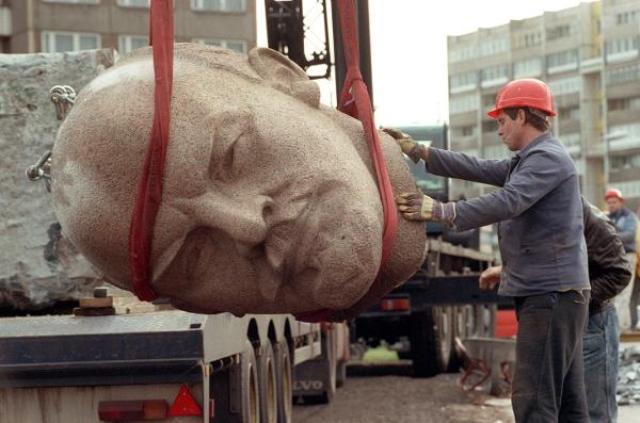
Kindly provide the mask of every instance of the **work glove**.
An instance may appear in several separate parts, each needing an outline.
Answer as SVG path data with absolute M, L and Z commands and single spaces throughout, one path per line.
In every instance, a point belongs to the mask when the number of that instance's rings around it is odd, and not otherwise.
M 492 266 L 483 271 L 481 275 L 480 274 L 479 285 L 480 289 L 485 290 L 490 290 L 494 289 L 497 284 L 499 284 L 501 276 L 502 266 Z
M 455 210 L 455 203 L 451 202 L 443 203 L 432 198 L 420 192 L 407 192 L 399 194 L 396 198 L 396 202 L 399 210 L 404 218 L 408 220 L 419 221 L 433 221 L 445 223 L 449 226 L 453 226 L 456 215 Z
M 382 131 L 393 137 L 400 147 L 403 153 L 407 155 L 415 164 L 421 159 L 421 151 L 424 147 L 421 146 L 413 140 L 411 136 L 405 133 L 395 129 L 391 128 L 382 128 Z

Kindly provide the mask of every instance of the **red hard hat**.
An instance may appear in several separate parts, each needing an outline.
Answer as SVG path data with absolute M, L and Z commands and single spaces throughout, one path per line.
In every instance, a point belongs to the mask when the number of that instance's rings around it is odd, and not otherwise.
M 623 196 L 620 190 L 613 188 L 611 188 L 606 191 L 605 196 L 605 200 L 609 199 L 610 198 L 617 198 L 621 200 L 621 201 L 625 201 L 624 200 Z
M 542 81 L 535 79 L 520 79 L 509 82 L 497 93 L 495 108 L 488 112 L 489 116 L 496 119 L 502 109 L 517 107 L 528 107 L 540 110 L 549 116 L 556 116 L 553 98 L 549 87 Z

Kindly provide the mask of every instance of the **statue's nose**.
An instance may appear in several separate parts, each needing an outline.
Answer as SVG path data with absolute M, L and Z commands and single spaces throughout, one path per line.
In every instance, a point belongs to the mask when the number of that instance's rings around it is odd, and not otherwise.
M 248 246 L 254 246 L 263 242 L 267 235 L 269 227 L 267 221 L 274 207 L 274 202 L 270 197 L 261 195 L 245 195 L 229 196 L 217 193 L 209 192 L 194 200 L 195 204 L 192 209 L 196 223 L 200 225 L 221 230 L 229 234 L 237 243 Z

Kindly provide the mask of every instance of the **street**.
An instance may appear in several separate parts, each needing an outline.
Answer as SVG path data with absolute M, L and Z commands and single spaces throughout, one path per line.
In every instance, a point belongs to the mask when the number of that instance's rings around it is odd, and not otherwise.
M 406 423 L 513 423 L 513 418 L 509 398 L 495 398 L 479 392 L 469 393 L 462 392 L 457 383 L 460 374 L 442 374 L 434 378 L 418 379 L 410 377 L 410 366 L 409 361 L 391 364 L 350 367 L 350 374 L 344 386 L 338 390 L 330 405 L 295 405 L 293 421 L 297 423 L 385 423 L 389 422 Z M 640 406 L 624 406 L 619 408 L 618 423 L 635 423 L 640 413 Z
M 330 405 L 301 405 L 294 407 L 294 422 L 315 423 L 384 423 L 388 422 L 415 423 L 459 423 L 478 422 L 483 423 L 512 422 L 509 400 L 492 398 L 480 393 L 466 394 L 456 385 L 459 374 L 443 374 L 433 378 L 421 379 L 409 377 L 410 367 L 409 362 L 401 362 L 393 365 L 376 366 L 357 368 L 358 376 L 352 376 L 353 369 L 350 369 L 350 375 L 343 387 L 339 389 Z M 487 398 L 495 402 L 495 406 L 481 405 Z

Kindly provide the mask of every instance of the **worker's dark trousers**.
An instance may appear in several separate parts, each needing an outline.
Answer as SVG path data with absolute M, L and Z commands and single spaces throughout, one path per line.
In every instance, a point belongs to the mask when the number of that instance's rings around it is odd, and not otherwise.
M 512 405 L 517 423 L 589 422 L 583 374 L 583 335 L 588 314 L 589 291 L 578 292 L 569 291 L 515 298 L 518 327 L 516 346 L 516 362 L 512 388 Z

